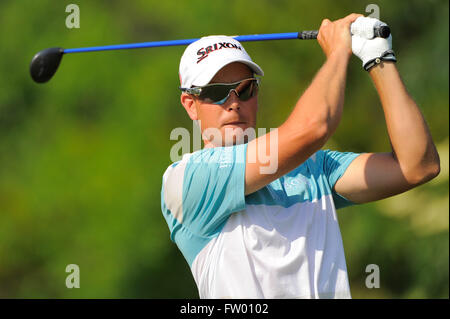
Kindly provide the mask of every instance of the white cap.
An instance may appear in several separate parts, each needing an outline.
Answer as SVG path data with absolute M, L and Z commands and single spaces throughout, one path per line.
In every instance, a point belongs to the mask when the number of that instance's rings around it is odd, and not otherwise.
M 203 86 L 209 83 L 216 73 L 225 66 L 233 62 L 240 62 L 245 64 L 251 68 L 257 75 L 264 76 L 263 70 L 255 63 L 251 59 L 240 42 L 231 37 L 222 35 L 209 36 L 204 37 L 192 43 L 186 48 L 180 61 L 179 72 L 181 88 L 190 88 L 193 86 Z

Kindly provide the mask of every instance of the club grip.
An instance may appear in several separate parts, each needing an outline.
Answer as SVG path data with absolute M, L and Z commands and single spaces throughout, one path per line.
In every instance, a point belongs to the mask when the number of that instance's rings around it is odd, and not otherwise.
M 390 34 L 390 30 L 389 26 L 381 26 L 379 27 L 375 27 L 374 30 L 374 35 L 375 37 L 388 38 Z M 309 31 L 302 31 L 298 32 L 298 39 L 302 39 L 307 40 L 312 39 L 316 39 L 318 34 L 318 30 L 313 30 Z
M 304 31 L 298 32 L 298 38 L 301 39 L 307 40 L 312 39 L 317 39 L 318 34 L 318 30 L 314 30 L 310 31 Z

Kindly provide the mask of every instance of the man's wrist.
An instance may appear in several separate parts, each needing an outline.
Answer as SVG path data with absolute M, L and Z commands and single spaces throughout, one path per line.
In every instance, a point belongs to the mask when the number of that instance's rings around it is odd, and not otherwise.
M 390 61 L 395 62 L 397 61 L 393 50 L 388 50 L 386 51 L 378 57 L 371 59 L 365 62 L 364 61 L 363 68 L 367 71 L 368 71 L 372 68 L 378 65 L 383 61 Z
M 385 60 L 386 61 L 382 61 L 378 64 L 374 66 L 368 70 L 369 75 L 374 76 L 372 75 L 381 74 L 387 70 L 396 67 L 395 65 L 395 61 L 391 61 Z
M 352 54 L 351 49 L 350 51 L 346 48 L 340 48 L 342 49 L 337 49 L 332 52 L 327 56 L 327 60 L 335 60 L 333 59 L 343 62 L 347 62 L 349 61 Z

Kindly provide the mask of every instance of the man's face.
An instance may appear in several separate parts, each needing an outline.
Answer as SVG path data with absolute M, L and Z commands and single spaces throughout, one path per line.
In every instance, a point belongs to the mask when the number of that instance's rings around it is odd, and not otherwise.
M 256 126 L 257 102 L 257 94 L 246 101 L 241 101 L 237 96 L 233 90 L 224 104 L 218 105 L 206 102 L 191 96 L 190 104 L 187 109 L 182 94 L 182 101 L 192 120 L 201 120 L 201 129 L 205 143 L 205 147 L 212 147 L 226 145 L 231 145 L 248 141 L 243 138 L 242 132 L 249 128 L 254 129 Z M 236 62 L 228 65 L 221 69 L 214 77 L 210 83 L 231 83 L 253 77 L 252 71 L 244 64 Z M 216 137 L 204 136 L 212 130 L 204 131 L 211 128 L 215 129 L 220 132 L 221 138 L 220 142 Z

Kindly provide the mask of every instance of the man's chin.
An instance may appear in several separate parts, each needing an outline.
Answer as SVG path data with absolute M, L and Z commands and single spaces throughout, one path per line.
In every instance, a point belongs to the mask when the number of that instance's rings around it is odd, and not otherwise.
M 254 137 L 246 135 L 235 135 L 224 139 L 224 146 L 230 146 L 243 144 L 247 143 L 251 140 L 255 138 Z
M 256 130 L 252 127 L 245 127 L 243 128 L 236 125 L 230 125 L 219 131 L 218 129 L 210 129 L 204 130 L 203 134 L 204 138 L 208 140 L 214 147 L 226 146 L 230 146 L 242 144 L 247 143 L 252 140 L 256 138 Z
M 255 138 L 256 138 L 256 132 L 254 128 L 246 126 L 248 125 L 243 123 L 242 127 L 238 126 L 226 127 L 224 131 L 223 132 L 224 139 L 224 144 L 227 146 L 232 145 L 236 145 L 246 143 Z

